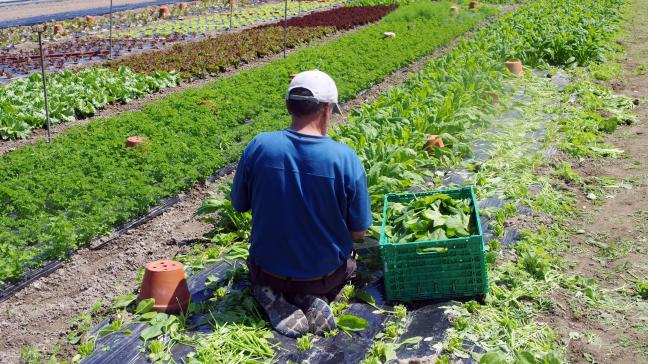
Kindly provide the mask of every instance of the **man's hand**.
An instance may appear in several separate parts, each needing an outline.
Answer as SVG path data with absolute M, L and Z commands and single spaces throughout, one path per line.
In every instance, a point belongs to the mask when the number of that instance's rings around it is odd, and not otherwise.
M 362 231 L 358 232 L 351 232 L 351 234 L 352 240 L 357 242 L 359 241 L 363 241 L 364 238 L 366 234 L 366 231 Z

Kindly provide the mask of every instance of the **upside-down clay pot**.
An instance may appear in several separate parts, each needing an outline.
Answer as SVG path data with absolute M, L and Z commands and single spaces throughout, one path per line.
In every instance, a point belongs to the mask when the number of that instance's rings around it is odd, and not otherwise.
M 179 5 L 179 9 L 184 11 L 185 10 L 188 8 L 188 4 L 186 3 L 180 3 Z
M 62 34 L 64 30 L 64 28 L 62 24 L 55 24 L 53 30 L 54 34 Z
M 431 135 L 433 134 L 429 135 L 424 145 L 424 149 L 428 151 L 428 152 L 432 152 L 435 148 L 444 148 L 445 146 L 443 141 L 441 137 L 437 135 Z
M 471 9 L 475 9 L 478 8 L 479 4 L 478 1 L 470 1 L 468 6 L 470 10 Z
M 126 146 L 130 148 L 134 148 L 143 146 L 144 145 L 148 142 L 147 138 L 142 136 L 131 136 L 127 138 L 126 142 Z
M 161 6 L 159 9 L 159 17 L 171 16 L 170 15 L 170 11 L 168 7 L 169 6 Z
M 459 7 L 457 6 L 451 6 L 450 9 L 450 13 L 453 14 L 458 14 L 459 12 Z
M 90 24 L 94 24 L 95 20 L 94 16 L 91 16 L 89 15 L 85 17 L 87 23 Z
M 520 60 L 510 60 L 505 62 L 506 66 L 509 71 L 517 76 L 522 76 L 524 72 L 522 64 Z
M 152 309 L 158 312 L 177 313 L 181 311 L 186 312 L 191 298 L 186 279 L 183 265 L 179 262 L 171 260 L 157 260 L 146 264 L 144 276 L 138 299 L 139 300 L 152 298 L 156 301 Z

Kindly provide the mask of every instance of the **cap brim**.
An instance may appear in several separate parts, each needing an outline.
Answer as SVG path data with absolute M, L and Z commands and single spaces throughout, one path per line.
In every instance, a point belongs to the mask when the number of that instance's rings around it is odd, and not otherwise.
M 333 103 L 333 113 L 334 113 L 338 114 L 343 115 L 342 111 L 340 107 L 337 103 Z

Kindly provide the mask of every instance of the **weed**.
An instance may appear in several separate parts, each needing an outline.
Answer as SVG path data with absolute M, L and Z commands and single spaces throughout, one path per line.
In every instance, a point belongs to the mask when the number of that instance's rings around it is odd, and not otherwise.
M 611 62 L 605 62 L 607 63 L 598 64 L 590 67 L 590 71 L 593 77 L 598 80 L 607 81 L 614 79 L 620 79 L 623 74 L 623 69 L 621 63 Z
M 312 334 L 308 334 L 300 337 L 296 340 L 296 346 L 298 350 L 302 352 L 305 351 L 309 350 L 312 346 Z
M 28 364 L 40 364 L 43 360 L 42 355 L 39 350 L 33 347 L 29 346 L 23 346 L 20 351 L 20 356 L 21 360 Z
M 572 169 L 571 163 L 567 162 L 560 162 L 555 168 L 556 175 L 567 182 L 573 182 L 580 183 L 582 180 L 579 174 Z

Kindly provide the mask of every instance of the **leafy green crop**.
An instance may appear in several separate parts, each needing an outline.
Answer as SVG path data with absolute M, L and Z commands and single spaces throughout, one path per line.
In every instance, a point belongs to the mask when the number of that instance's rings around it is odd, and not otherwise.
M 47 76 L 47 80 L 50 116 L 51 123 L 54 124 L 94 115 L 100 107 L 114 103 L 126 103 L 146 94 L 158 91 L 163 88 L 175 86 L 180 79 L 174 72 L 153 72 L 149 75 L 133 72 L 126 68 L 120 68 L 115 71 L 99 68 L 89 68 L 77 72 L 65 71 Z M 0 89 L 0 139 L 28 138 L 31 129 L 43 127 L 46 123 L 41 73 L 35 73 L 26 79 L 18 80 Z
M 406 203 L 392 203 L 387 206 L 387 225 L 385 231 L 391 243 L 422 241 L 444 240 L 449 238 L 466 237 L 474 233 L 474 222 L 471 223 L 472 204 L 470 199 L 454 199 L 446 194 L 441 193 L 428 196 L 419 196 Z

